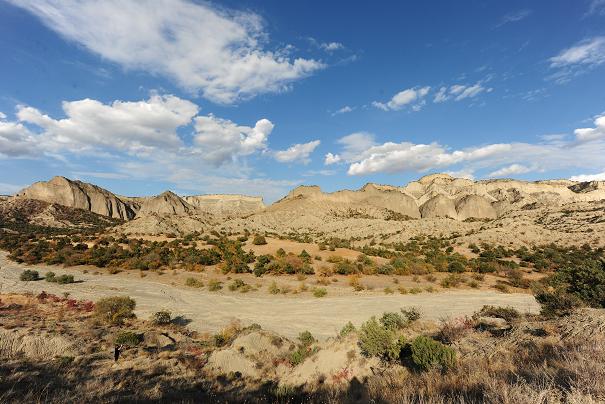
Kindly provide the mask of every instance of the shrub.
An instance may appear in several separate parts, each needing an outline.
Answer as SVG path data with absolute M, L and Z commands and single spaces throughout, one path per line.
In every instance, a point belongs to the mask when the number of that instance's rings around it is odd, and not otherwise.
M 520 313 L 515 308 L 508 306 L 505 307 L 499 306 L 484 305 L 480 311 L 477 314 L 481 316 L 501 318 L 509 322 L 510 322 L 520 317 Z
M 143 340 L 143 334 L 139 334 L 131 331 L 121 331 L 115 338 L 114 343 L 117 345 L 124 345 L 132 347 L 139 345 Z
M 327 291 L 325 288 L 318 288 L 318 287 L 313 289 L 313 295 L 318 298 L 320 298 L 326 296 L 328 292 Z
M 452 273 L 446 277 L 441 281 L 441 286 L 444 288 L 456 287 L 463 283 L 464 282 L 464 278 L 457 274 Z
M 56 282 L 59 284 L 70 284 L 75 282 L 74 277 L 73 275 L 67 275 L 65 274 L 54 278 L 54 282 Z
M 340 333 L 339 333 L 341 337 L 343 337 L 352 333 L 353 332 L 357 331 L 356 330 L 355 326 L 350 321 L 341 328 Z
M 160 311 L 153 314 L 151 320 L 153 324 L 158 325 L 166 325 L 171 323 L 171 313 L 167 311 Z
M 375 319 L 377 318 L 373 317 L 361 325 L 358 335 L 359 335 L 359 339 L 358 344 L 362 354 L 368 356 L 385 357 L 387 352 L 393 343 L 394 343 L 395 337 L 394 331 L 386 328 Z
M 407 318 L 408 322 L 411 322 L 416 321 L 421 318 L 421 312 L 415 307 L 411 307 L 407 309 L 401 309 L 401 313 Z
M 113 296 L 115 297 L 110 297 L 101 299 L 95 304 L 94 315 L 101 320 L 108 323 L 118 325 L 123 324 L 124 320 L 135 316 L 133 312 L 136 306 L 136 302 L 129 297 Z
M 316 342 L 316 340 L 311 333 L 307 330 L 302 332 L 301 332 L 298 337 L 299 340 L 302 346 L 307 347 L 311 345 Z
M 424 336 L 419 336 L 414 339 L 410 345 L 411 353 L 411 358 L 414 365 L 421 370 L 426 370 L 437 367 L 437 368 L 446 369 L 453 367 L 456 361 L 456 355 L 454 350 L 431 338 Z
M 465 267 L 461 262 L 457 261 L 453 261 L 449 263 L 448 268 L 448 272 L 455 273 L 461 273 L 465 272 Z
M 222 289 L 223 288 L 222 283 L 223 282 L 213 279 L 208 282 L 208 290 L 211 291 L 218 291 Z
M 20 275 L 20 280 L 23 281 L 36 281 L 40 279 L 39 274 L 37 271 L 33 270 L 24 270 Z
M 582 306 L 582 301 L 576 296 L 560 289 L 557 289 L 553 291 L 542 290 L 535 293 L 536 300 L 541 306 L 541 314 L 547 317 L 551 317 L 566 316 L 574 312 L 577 308 Z
M 199 280 L 196 278 L 190 277 L 186 279 L 185 284 L 186 286 L 200 288 L 204 286 L 204 283 L 200 280 Z
M 47 272 L 45 275 L 45 280 L 48 282 L 56 282 L 55 277 L 55 273 L 53 272 Z
M 267 243 L 267 242 L 264 236 L 260 235 L 255 235 L 253 239 L 252 244 L 257 245 L 266 245 Z
M 268 289 L 269 293 L 274 294 L 279 294 L 280 292 L 280 290 L 276 282 L 274 280 L 270 285 Z
M 234 291 L 240 289 L 245 286 L 246 286 L 246 284 L 243 280 L 239 279 L 235 279 L 228 287 L 230 291 Z
M 401 314 L 394 312 L 385 312 L 380 319 L 380 322 L 386 329 L 394 331 L 404 328 L 408 322 L 406 318 Z
M 594 260 L 590 260 L 580 265 L 570 266 L 557 271 L 550 283 L 555 286 L 562 287 L 566 292 L 573 295 L 590 307 L 601 308 L 605 308 L 605 261 L 600 262 Z

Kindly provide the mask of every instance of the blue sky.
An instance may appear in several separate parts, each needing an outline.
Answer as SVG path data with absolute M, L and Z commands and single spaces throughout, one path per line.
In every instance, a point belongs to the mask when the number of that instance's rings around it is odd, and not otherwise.
M 60 175 L 92 182 L 125 195 L 151 195 L 170 189 L 182 194 L 237 193 L 260 195 L 273 202 L 298 184 L 317 184 L 327 191 L 358 188 L 368 182 L 402 185 L 427 173 L 444 172 L 477 179 L 494 178 L 546 179 L 550 178 L 605 179 L 605 0 L 549 1 L 382 2 L 379 7 L 366 2 L 338 2 L 228 1 L 219 3 L 176 0 L 136 1 L 0 0 L 0 193 L 12 193 L 28 183 Z

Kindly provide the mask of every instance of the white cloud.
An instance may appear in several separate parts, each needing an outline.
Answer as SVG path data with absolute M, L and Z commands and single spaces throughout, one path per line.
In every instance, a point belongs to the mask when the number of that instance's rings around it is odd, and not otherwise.
M 550 58 L 551 67 L 559 67 L 577 64 L 597 65 L 605 62 L 605 37 L 594 37 L 596 38 L 586 39 L 571 47 L 562 51 L 556 56 Z
M 329 165 L 338 163 L 343 159 L 337 154 L 327 153 L 325 156 L 324 164 L 327 165 Z
M 22 123 L 6 121 L 6 115 L 0 112 L 0 157 L 4 156 L 9 157 L 32 157 L 36 155 L 38 147 L 38 143 L 36 140 L 35 135 L 28 130 Z
M 344 45 L 342 43 L 336 42 L 330 42 L 328 43 L 322 43 L 320 46 L 322 49 L 328 52 L 333 52 L 342 49 L 344 49 Z
M 183 144 L 176 132 L 177 128 L 189 124 L 198 111 L 198 106 L 189 101 L 170 95 L 152 95 L 149 100 L 132 102 L 124 101 L 115 101 L 110 104 L 104 104 L 96 100 L 88 99 L 63 103 L 62 107 L 67 117 L 62 119 L 54 119 L 35 108 L 26 106 L 18 106 L 17 116 L 20 121 L 42 128 L 42 134 L 38 137 L 42 147 L 47 151 L 56 152 L 67 150 L 74 152 L 84 152 L 102 148 L 135 154 L 148 153 L 158 148 L 178 149 Z
M 605 172 L 601 172 L 603 173 L 591 174 L 583 174 L 570 177 L 571 182 L 572 181 L 582 182 L 601 181 L 605 181 Z
M 597 117 L 594 121 L 595 128 L 579 128 L 574 131 L 577 141 L 584 142 L 596 140 L 605 138 L 605 115 Z
M 229 120 L 216 117 L 213 115 L 195 117 L 195 125 L 196 134 L 194 138 L 194 144 L 200 148 L 196 152 L 200 154 L 203 159 L 217 166 L 225 163 L 229 161 L 234 161 L 241 156 L 247 156 L 267 148 L 267 140 L 274 127 L 273 123 L 267 119 L 262 119 L 256 122 L 254 127 L 239 125 Z
M 341 114 L 352 112 L 354 109 L 354 107 L 349 107 L 351 106 L 346 105 L 331 114 L 334 116 Z
M 506 24 L 518 22 L 530 16 L 532 12 L 532 10 L 527 9 L 523 9 L 517 11 L 506 14 L 496 26 L 496 28 L 498 28 Z
M 358 157 L 358 161 L 351 164 L 348 171 L 348 175 L 364 175 L 382 172 L 392 173 L 406 171 L 423 171 L 433 168 L 446 167 L 463 162 L 488 158 L 492 155 L 510 150 L 510 144 L 496 144 L 463 150 L 448 152 L 446 148 L 436 143 L 428 144 L 415 144 L 408 142 L 396 143 L 388 142 L 381 145 L 376 145 L 365 151 Z
M 315 140 L 310 142 L 302 144 L 295 144 L 287 149 L 282 151 L 278 151 L 274 152 L 274 156 L 277 161 L 282 162 L 290 162 L 299 161 L 305 164 L 310 163 L 310 155 L 320 144 L 320 140 Z
M 436 142 L 425 144 L 416 144 L 409 142 L 386 142 L 381 144 L 375 143 L 373 135 L 365 133 L 350 135 L 339 140 L 343 148 L 337 153 L 328 153 L 326 162 L 336 160 L 349 163 L 348 175 L 369 175 L 379 173 L 418 172 L 447 169 L 454 172 L 473 174 L 481 170 L 485 176 L 498 177 L 537 171 L 544 172 L 549 170 L 584 169 L 605 165 L 605 116 L 595 118 L 595 128 L 577 129 L 575 137 L 543 136 L 538 143 L 500 143 L 468 147 L 457 151 Z
M 67 39 L 83 45 L 86 49 L 128 69 L 141 70 L 169 77 L 182 87 L 191 91 L 200 91 L 205 98 L 220 103 L 231 103 L 263 93 L 284 91 L 291 82 L 302 78 L 324 67 L 322 63 L 313 59 L 291 58 L 288 54 L 289 48 L 273 51 L 266 49 L 267 34 L 260 16 L 250 12 L 240 12 L 214 7 L 207 3 L 196 3 L 186 0 L 105 0 L 101 2 L 90 0 L 8 0 L 15 5 L 26 9 L 40 18 L 43 23 Z
M 424 105 L 423 98 L 431 91 L 429 86 L 424 87 L 418 88 L 418 87 L 406 89 L 396 94 L 386 103 L 376 101 L 372 102 L 372 105 L 377 108 L 387 111 L 394 111 L 402 109 L 409 104 L 416 103 L 413 107 L 414 110 L 419 110 Z
M 520 164 L 513 164 L 506 167 L 499 169 L 488 174 L 488 177 L 504 177 L 519 174 L 527 173 L 533 170 L 531 168 Z
M 572 78 L 605 63 L 605 36 L 599 36 L 581 41 L 569 48 L 563 50 L 557 55 L 549 59 L 551 69 L 557 69 L 557 72 L 547 78 L 554 80 L 559 83 L 563 83 L 568 82 Z
M 456 101 L 460 101 L 469 98 L 473 98 L 484 92 L 490 92 L 493 90 L 491 88 L 487 88 L 482 85 L 481 82 L 469 86 L 465 85 L 456 84 L 449 87 L 444 86 L 439 89 L 433 100 L 436 103 L 441 103 L 452 99 Z

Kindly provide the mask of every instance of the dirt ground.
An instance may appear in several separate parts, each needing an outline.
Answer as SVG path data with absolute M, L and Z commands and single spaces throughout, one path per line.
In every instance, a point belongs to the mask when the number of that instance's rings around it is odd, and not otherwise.
M 190 320 L 189 327 L 201 331 L 216 331 L 232 320 L 239 319 L 243 324 L 258 323 L 265 329 L 274 331 L 291 338 L 306 330 L 321 338 L 333 336 L 348 320 L 357 326 L 373 315 L 379 315 L 385 311 L 396 311 L 404 307 L 414 306 L 419 308 L 425 318 L 437 320 L 444 318 L 471 314 L 485 305 L 510 305 L 522 311 L 535 312 L 539 309 L 533 297 L 527 294 L 504 294 L 489 290 L 455 290 L 439 293 L 424 293 L 415 295 L 383 294 L 359 295 L 354 293 L 316 298 L 309 294 L 291 295 L 271 295 L 264 293 L 253 293 L 243 294 L 225 289 L 219 292 L 186 287 L 181 283 L 172 284 L 149 277 L 141 278 L 125 273 L 110 275 L 105 272 L 96 274 L 54 267 L 33 266 L 43 275 L 51 268 L 56 274 L 71 273 L 82 282 L 66 285 L 60 285 L 44 281 L 24 282 L 19 280 L 19 275 L 25 267 L 9 261 L 4 252 L 0 256 L 0 291 L 4 293 L 11 292 L 25 292 L 38 293 L 44 291 L 60 295 L 67 291 L 73 298 L 93 300 L 114 295 L 128 295 L 137 301 L 136 314 L 142 318 L 147 318 L 156 311 L 167 310 L 175 315 L 181 315 Z M 163 274 L 162 278 L 172 277 Z

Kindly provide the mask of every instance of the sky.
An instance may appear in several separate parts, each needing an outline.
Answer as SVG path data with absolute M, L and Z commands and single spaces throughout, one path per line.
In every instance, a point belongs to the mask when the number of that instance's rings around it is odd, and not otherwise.
M 460 3 L 448 0 L 363 2 L 337 1 L 237 1 L 207 2 L 188 0 L 0 0 L 0 194 L 10 194 L 36 181 L 47 180 L 56 175 L 91 182 L 124 196 L 156 195 L 168 189 L 181 194 L 233 193 L 264 196 L 266 202 L 276 201 L 298 185 L 318 185 L 324 190 L 357 189 L 369 182 L 400 185 L 436 171 L 478 180 L 491 178 L 605 180 L 605 0 L 546 0 L 534 1 L 468 0 Z

